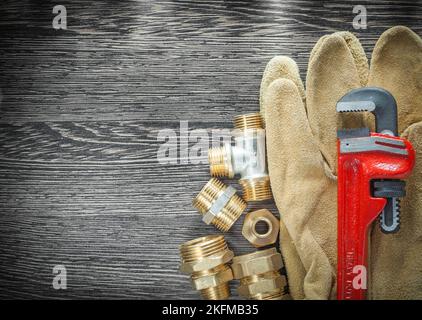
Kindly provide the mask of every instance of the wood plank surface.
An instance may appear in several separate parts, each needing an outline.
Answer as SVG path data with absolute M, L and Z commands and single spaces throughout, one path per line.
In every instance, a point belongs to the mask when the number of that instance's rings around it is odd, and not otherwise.
M 187 277 L 178 271 L 178 246 L 183 242 L 198 236 L 216 232 L 214 228 L 204 225 L 191 205 L 192 199 L 209 178 L 207 164 L 162 164 L 157 161 L 157 152 L 163 142 L 157 139 L 160 130 L 173 129 L 182 141 L 188 137 L 179 130 L 181 120 L 189 121 L 189 130 L 205 129 L 210 136 L 213 129 L 230 128 L 233 116 L 258 110 L 260 77 L 268 60 L 279 53 L 296 59 L 304 78 L 310 50 L 321 35 L 342 30 L 353 31 L 358 35 L 369 56 L 376 39 L 389 27 L 403 23 L 422 35 L 422 1 L 307 1 L 301 0 L 271 1 L 81 1 L 3 1 L 0 9 L 0 298 L 78 298 L 185 299 L 198 297 Z M 241 220 L 226 237 L 237 254 L 255 250 L 240 235 Z M 353 7 L 364 3 L 368 12 L 368 29 L 353 30 Z M 66 265 L 68 278 L 67 290 L 55 290 L 52 285 L 54 265 Z M 54 30 L 52 8 L 57 4 L 66 5 L 68 30 Z M 249 208 L 267 207 L 276 213 L 274 204 L 269 202 Z

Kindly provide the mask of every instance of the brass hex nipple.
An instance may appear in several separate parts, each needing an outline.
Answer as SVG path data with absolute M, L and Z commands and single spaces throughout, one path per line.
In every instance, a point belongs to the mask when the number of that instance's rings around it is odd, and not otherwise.
M 182 244 L 180 248 L 181 262 L 180 270 L 185 273 L 190 274 L 194 288 L 200 291 L 202 298 L 208 300 L 221 300 L 226 299 L 230 296 L 229 281 L 233 279 L 233 275 L 231 269 L 228 264 L 232 259 L 234 255 L 228 246 L 223 236 L 219 235 L 212 235 L 195 239 Z
M 203 218 L 202 220 L 207 224 L 211 224 L 220 230 L 224 232 L 228 231 L 243 212 L 246 209 L 247 205 L 244 200 L 237 195 L 235 189 L 224 184 L 216 178 L 211 178 L 207 183 L 193 200 L 193 206 L 202 214 Z
M 235 145 L 226 144 L 222 147 L 214 148 L 209 149 L 208 156 L 210 167 L 210 175 L 220 177 L 228 177 L 232 178 L 236 174 L 240 174 L 240 184 L 243 190 L 243 198 L 247 201 L 260 201 L 272 198 L 269 176 L 267 171 L 266 160 L 265 132 L 263 119 L 259 113 L 253 113 L 235 117 L 234 122 L 235 128 L 234 132 L 235 140 Z
M 240 284 L 238 288 L 238 292 L 240 296 L 250 299 L 259 300 L 282 300 L 285 294 L 286 278 L 279 273 L 279 271 L 283 266 L 282 259 L 280 253 L 279 254 L 275 248 L 264 250 L 236 257 L 233 258 L 232 269 L 234 278 L 240 280 Z

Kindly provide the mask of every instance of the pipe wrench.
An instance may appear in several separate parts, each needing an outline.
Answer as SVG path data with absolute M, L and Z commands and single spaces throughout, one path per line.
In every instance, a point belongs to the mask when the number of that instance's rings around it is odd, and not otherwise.
M 340 99 L 336 106 L 337 112 L 357 112 L 370 111 L 375 115 L 376 132 L 370 132 L 368 128 L 344 130 L 339 130 L 337 146 L 338 156 L 338 266 L 337 285 L 337 299 L 365 299 L 367 286 L 368 266 L 368 235 L 370 226 L 381 213 L 381 228 L 385 233 L 397 232 L 399 224 L 399 211 L 398 198 L 405 196 L 405 182 L 400 180 L 408 177 L 413 169 L 415 158 L 415 152 L 409 141 L 398 137 L 397 122 L 397 107 L 394 97 L 388 92 L 380 88 L 370 87 L 353 90 Z

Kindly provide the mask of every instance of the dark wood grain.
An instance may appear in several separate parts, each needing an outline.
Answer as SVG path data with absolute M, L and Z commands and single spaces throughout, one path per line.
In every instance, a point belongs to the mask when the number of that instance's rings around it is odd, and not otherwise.
M 178 246 L 184 241 L 216 231 L 201 222 L 199 216 L 191 206 L 191 200 L 208 179 L 208 170 L 205 164 L 161 164 L 157 162 L 158 131 L 167 128 L 178 131 L 179 120 L 189 120 L 189 128 L 210 130 L 229 126 L 234 115 L 258 110 L 259 82 L 266 63 L 273 55 L 282 54 L 295 58 L 304 77 L 310 50 L 321 35 L 340 30 L 352 30 L 353 4 L 366 4 L 368 12 L 368 29 L 356 31 L 368 53 L 381 33 L 392 25 L 405 24 L 421 34 L 422 5 L 420 1 L 151 1 L 80 1 L 60 1 L 68 10 L 68 30 L 54 30 L 51 26 L 53 1 L 2 1 L 0 11 L 0 260 L 0 298 L 198 298 L 187 278 L 178 271 Z M 226 236 L 237 254 L 254 250 L 240 235 L 241 222 Z M 58 264 L 66 265 L 68 273 L 68 289 L 54 291 L 52 268 Z M 276 212 L 271 202 L 263 205 Z

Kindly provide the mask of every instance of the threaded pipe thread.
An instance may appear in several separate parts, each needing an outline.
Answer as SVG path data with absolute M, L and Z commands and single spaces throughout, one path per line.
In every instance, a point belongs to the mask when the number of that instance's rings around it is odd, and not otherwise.
M 227 187 L 222 182 L 215 178 L 211 178 L 207 183 L 193 200 L 193 206 L 198 209 L 198 211 L 202 214 L 206 213 L 211 207 L 213 202 L 222 194 Z
M 223 232 L 227 232 L 232 226 L 239 218 L 245 209 L 246 209 L 247 205 L 238 195 L 234 195 L 229 201 L 220 214 L 216 216 L 213 222 L 218 229 Z
M 250 299 L 253 300 L 283 300 L 283 296 L 285 295 L 284 289 L 279 289 L 281 290 L 277 290 L 270 293 L 260 294 L 258 294 L 250 296 Z
M 271 190 L 269 177 L 262 177 L 264 178 L 250 179 L 243 179 L 239 181 L 243 191 L 243 199 L 248 202 L 251 201 L 260 201 L 267 200 L 272 198 L 272 194 Z
M 210 168 L 210 172 L 211 176 L 222 177 L 226 177 L 233 178 L 234 174 L 231 169 L 227 153 L 225 147 L 218 147 L 214 148 L 210 148 L 208 151 L 208 157 Z
M 206 300 L 225 300 L 229 298 L 230 296 L 230 290 L 229 285 L 228 283 L 224 283 L 214 287 L 208 288 L 200 290 L 201 296 Z
M 247 129 L 263 129 L 264 127 L 264 123 L 260 113 L 253 113 L 249 114 L 241 115 L 235 117 L 234 120 L 234 125 L 236 129 L 246 130 Z
M 190 262 L 194 261 L 199 260 L 206 257 L 211 256 L 222 251 L 228 250 L 227 243 L 222 235 L 211 235 L 202 237 L 188 241 L 181 245 L 180 250 L 181 257 L 183 262 Z

